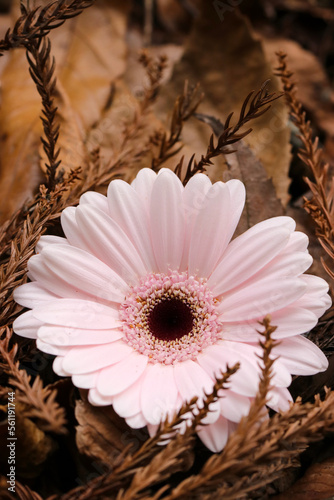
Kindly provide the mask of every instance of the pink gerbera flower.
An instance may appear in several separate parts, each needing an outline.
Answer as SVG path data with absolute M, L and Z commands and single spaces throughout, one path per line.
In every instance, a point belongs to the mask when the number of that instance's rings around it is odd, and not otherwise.
M 15 289 L 15 301 L 31 310 L 21 315 L 14 323 L 15 332 L 25 337 L 36 338 L 39 350 L 56 355 L 53 366 L 58 375 L 71 377 L 76 387 L 89 389 L 89 401 L 94 405 L 109 405 L 134 428 L 146 426 L 153 435 L 160 420 L 177 411 L 185 400 L 198 396 L 200 404 L 204 394 L 212 390 L 215 376 L 237 361 L 242 367 L 231 379 L 229 387 L 212 407 L 203 427 L 197 432 L 209 450 L 218 451 L 224 447 L 229 433 L 249 410 L 250 402 L 257 392 L 259 379 L 257 322 L 270 312 L 273 325 L 279 326 L 273 336 L 281 341 L 273 353 L 280 358 L 274 363 L 274 375 L 269 404 L 275 410 L 287 410 L 291 397 L 287 389 L 291 381 L 291 374 L 309 375 L 326 369 L 327 361 L 322 352 L 302 334 L 313 328 L 331 303 L 326 282 L 320 278 L 303 274 L 313 261 L 307 251 L 308 237 L 295 229 L 295 223 L 290 217 L 277 217 L 261 222 L 230 242 L 244 206 L 245 192 L 243 184 L 237 180 L 212 184 L 206 175 L 196 174 L 184 188 L 176 175 L 165 168 L 156 175 L 152 170 L 142 169 L 131 186 L 120 180 L 111 181 L 107 197 L 91 191 L 83 195 L 78 207 L 65 209 L 60 220 L 66 237 L 43 236 L 28 264 L 30 282 Z

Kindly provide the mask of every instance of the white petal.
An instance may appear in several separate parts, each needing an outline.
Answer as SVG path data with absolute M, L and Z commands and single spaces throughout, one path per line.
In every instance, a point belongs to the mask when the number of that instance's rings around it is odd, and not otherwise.
M 42 235 L 36 246 L 36 253 L 40 253 L 46 246 L 54 244 L 65 244 L 69 245 L 69 243 L 66 238 L 61 237 L 52 235 Z
M 181 271 L 187 270 L 188 266 L 188 259 L 189 255 L 190 241 L 194 225 L 194 223 L 199 212 L 202 207 L 206 195 L 212 185 L 210 180 L 206 174 L 197 174 L 188 181 L 183 192 L 183 204 L 186 222 L 184 236 L 184 247 L 182 260 L 180 268 Z
M 222 391 L 221 390 L 220 404 L 221 410 L 221 414 L 228 420 L 235 422 L 239 422 L 243 416 L 247 416 L 249 412 L 250 406 L 250 398 L 246 397 L 227 389 Z
M 204 277 L 208 277 L 211 273 L 226 247 L 229 241 L 230 227 L 230 221 L 229 217 L 230 209 L 230 193 L 227 185 L 217 181 L 208 191 L 202 208 L 198 214 L 194 223 L 193 231 L 191 237 L 189 253 L 189 274 Z
M 106 368 L 100 372 L 97 383 L 97 388 L 100 393 L 105 396 L 112 396 L 122 392 L 137 381 L 144 371 L 148 362 L 148 358 L 132 350 L 132 353 L 111 366 Z
M 98 330 L 88 329 L 71 328 L 67 327 L 46 325 L 41 327 L 38 332 L 38 337 L 45 342 L 60 346 L 92 345 L 107 344 L 118 340 L 124 336 L 123 332 L 119 329 Z
M 57 297 L 56 295 L 48 291 L 36 282 L 30 282 L 32 283 L 27 283 L 18 287 L 14 290 L 14 300 L 19 304 L 25 307 L 29 308 L 33 308 L 39 304 L 45 302 L 56 299 Z
M 100 372 L 92 372 L 90 373 L 73 375 L 72 377 L 72 381 L 75 386 L 79 388 L 86 389 L 90 389 L 95 387 L 96 385 L 98 374 Z
M 254 275 L 274 258 L 287 243 L 291 233 L 284 227 L 280 228 L 268 228 L 256 233 L 250 229 L 230 243 L 223 257 L 214 271 L 208 281 L 208 285 L 215 295 L 219 295 L 231 289 L 236 287 Z
M 61 279 L 70 285 L 92 296 L 115 302 L 122 302 L 129 287 L 120 276 L 98 259 L 92 255 L 76 247 L 59 245 L 54 245 L 44 249 L 41 255 L 46 266 Z
M 151 238 L 147 212 L 144 204 L 135 190 L 130 185 L 123 181 L 119 180 L 115 180 L 110 183 L 108 190 L 108 200 L 110 215 L 123 230 L 132 242 L 140 255 L 147 269 L 153 271 L 157 270 L 155 259 L 153 253 Z
M 37 339 L 37 332 L 40 327 L 45 323 L 35 318 L 32 311 L 29 311 L 22 314 L 16 318 L 13 324 L 13 329 L 15 333 L 23 337 L 33 339 Z
M 117 223 L 106 214 L 100 210 L 90 205 L 86 205 L 77 209 L 76 214 L 76 219 L 80 230 L 84 235 L 86 243 L 92 253 L 99 259 L 106 264 L 127 283 L 136 284 L 139 277 L 144 275 L 150 270 L 146 269 L 137 251 L 132 243 Z
M 176 410 L 178 391 L 174 377 L 174 366 L 156 363 L 148 365 L 143 381 L 141 393 L 141 410 L 146 420 L 151 424 L 157 424 L 166 418 L 167 415 L 173 415 Z
M 328 360 L 321 350 L 312 342 L 306 338 L 301 336 L 297 336 L 295 337 L 286 339 L 274 349 L 274 353 L 280 356 L 279 361 L 286 366 L 291 373 L 297 375 L 312 375 L 325 370 L 328 368 Z
M 227 441 L 229 432 L 228 429 L 228 421 L 221 415 L 218 420 L 214 423 L 210 425 L 204 427 L 197 432 L 199 437 L 204 444 L 208 449 L 214 453 L 220 452 L 224 447 Z
M 107 197 L 97 192 L 89 191 L 85 193 L 80 197 L 80 205 L 86 205 L 88 204 L 100 209 L 101 210 L 106 213 L 109 213 L 109 209 Z
M 76 221 L 76 212 L 77 208 L 73 207 L 68 207 L 63 210 L 61 217 L 61 225 L 67 239 L 70 244 L 76 247 L 84 250 L 89 251 L 89 249 L 83 237 L 83 235 L 79 230 L 78 225 Z
M 197 403 L 199 407 L 203 407 L 203 399 L 206 395 L 204 393 L 208 394 L 212 391 L 214 383 L 212 378 L 208 374 L 199 364 L 191 360 L 187 360 L 182 362 L 175 364 L 174 369 L 175 382 L 183 400 L 190 401 L 195 395 L 199 398 Z M 220 410 L 219 401 L 210 405 L 210 411 L 205 419 L 202 423 L 213 423 L 219 418 Z
M 237 363 L 240 363 L 240 367 L 238 371 L 232 375 L 228 384 L 229 388 L 238 394 L 245 396 L 255 396 L 257 392 L 259 380 L 258 369 L 252 361 L 252 358 L 249 359 L 242 354 L 228 348 L 228 343 L 224 341 L 224 344 L 220 345 L 215 345 L 207 347 L 197 358 L 198 363 L 202 366 L 204 370 L 212 376 L 221 376 L 221 373 L 226 371 L 227 365 L 231 367 Z
M 149 209 L 152 189 L 157 176 L 157 175 L 153 170 L 148 168 L 145 168 L 140 170 L 131 185 L 137 193 L 144 204 L 148 212 Z
M 139 414 L 129 417 L 125 419 L 126 423 L 132 428 L 136 429 L 141 428 L 146 426 L 146 421 L 141 412 Z
M 185 223 L 182 202 L 182 196 L 183 188 L 181 182 L 173 172 L 165 170 L 157 178 L 153 186 L 151 200 L 150 215 L 152 231 L 152 244 L 159 270 L 166 273 L 170 270 L 175 270 L 179 269 L 183 252 Z
M 121 417 L 126 418 L 138 414 L 141 410 L 141 406 L 140 401 L 143 378 L 145 375 L 145 371 L 144 374 L 140 377 L 131 385 L 126 389 L 120 393 L 113 396 L 113 406 L 116 413 Z
M 59 325 L 76 328 L 105 330 L 116 327 L 120 325 L 118 318 L 118 311 L 112 308 L 95 302 L 72 299 L 56 299 L 56 300 L 37 306 L 32 312 L 33 316 L 41 322 L 53 325 Z
M 114 364 L 129 356 L 133 351 L 133 349 L 125 343 L 121 341 L 99 346 L 88 346 L 73 348 L 69 350 L 64 357 L 63 364 L 64 370 L 72 374 L 82 374 L 91 372 L 105 368 Z
M 240 181 L 236 179 L 232 179 L 226 183 L 230 193 L 230 198 L 231 202 L 230 206 L 231 208 L 228 239 L 229 240 L 231 239 L 239 222 L 244 206 L 246 197 L 246 192 L 244 184 Z
M 249 320 L 261 317 L 287 306 L 298 299 L 305 293 L 306 285 L 301 279 L 282 279 L 274 281 L 266 278 L 250 285 L 246 286 L 222 299 L 220 304 L 216 310 L 221 314 L 220 319 L 224 321 Z
M 88 397 L 88 399 L 89 403 L 95 406 L 108 406 L 112 404 L 112 397 L 103 397 L 94 387 L 89 390 Z

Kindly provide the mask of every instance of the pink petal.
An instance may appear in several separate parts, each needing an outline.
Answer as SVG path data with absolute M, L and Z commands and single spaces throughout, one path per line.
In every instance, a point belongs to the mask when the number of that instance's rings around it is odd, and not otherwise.
M 190 242 L 195 220 L 203 204 L 206 195 L 212 185 L 210 179 L 204 174 L 200 173 L 191 178 L 186 185 L 183 194 L 183 204 L 186 221 L 184 236 L 184 247 L 182 261 L 180 268 L 181 271 L 188 269 L 188 261 Z
M 42 235 L 36 246 L 36 253 L 40 253 L 46 246 L 54 244 L 64 244 L 69 245 L 69 243 L 66 238 L 61 237 L 52 235 Z
M 53 325 L 59 325 L 81 329 L 95 329 L 102 330 L 114 328 L 120 325 L 118 317 L 118 311 L 110 307 L 94 302 L 82 300 L 70 299 L 57 299 L 38 306 L 32 312 L 33 316 L 38 320 Z
M 267 403 L 270 408 L 277 412 L 282 412 L 287 411 L 290 407 L 290 402 L 293 402 L 293 398 L 287 388 L 274 388 L 269 391 L 268 396 L 270 398 Z
M 53 363 L 52 368 L 53 366 L 53 371 L 59 376 L 70 376 L 70 374 L 65 371 L 62 366 L 62 362 L 64 358 L 62 356 L 58 356 L 54 359 Z
M 311 311 L 291 305 L 271 314 L 271 324 L 278 327 L 276 331 L 273 334 L 273 338 L 278 339 L 294 336 L 298 334 L 304 333 L 312 329 L 318 322 L 317 317 Z M 261 329 L 261 328 L 258 322 L 263 319 L 259 316 L 258 321 L 229 323 L 224 323 L 222 335 L 224 339 L 233 341 L 254 342 L 262 338 L 260 334 L 256 332 Z
M 245 204 L 246 192 L 244 184 L 240 181 L 236 179 L 232 179 L 226 183 L 230 193 L 231 207 L 230 219 L 229 228 L 229 233 L 226 239 L 230 240 L 232 237 L 238 224 Z
M 137 381 L 144 371 L 148 362 L 148 358 L 132 350 L 131 354 L 125 357 L 124 356 L 116 363 L 102 370 L 99 375 L 97 383 L 97 390 L 104 396 L 112 396 L 122 392 Z
M 37 283 L 36 282 L 32 282 L 21 285 L 14 290 L 14 300 L 19 304 L 23 306 L 28 308 L 32 308 L 36 306 L 41 303 L 56 299 L 57 297 L 56 295 L 48 291 Z
M 62 355 L 63 356 L 67 353 L 69 349 L 65 347 L 61 347 L 49 344 L 44 342 L 38 338 L 37 337 L 36 344 L 37 348 L 42 351 L 48 354 L 54 355 L 54 356 L 58 355 Z
M 92 296 L 115 302 L 122 302 L 128 289 L 128 285 L 119 275 L 98 259 L 92 255 L 76 247 L 59 245 L 53 245 L 44 249 L 41 255 L 46 266 L 61 279 L 70 285 Z
M 45 323 L 35 318 L 32 311 L 29 311 L 22 314 L 16 318 L 13 324 L 13 329 L 15 333 L 23 337 L 33 339 L 37 339 L 37 332 L 40 327 Z
M 75 386 L 79 388 L 86 389 L 90 389 L 95 387 L 98 375 L 99 372 L 93 372 L 89 373 L 73 375 L 72 377 L 72 381 Z
M 140 377 L 131 385 L 126 389 L 120 393 L 116 394 L 113 398 L 113 407 L 116 413 L 121 417 L 126 418 L 138 414 L 141 410 L 141 405 L 140 401 L 143 378 L 145 375 L 145 371 L 144 374 Z
M 230 209 L 230 193 L 226 184 L 219 182 L 213 185 L 208 191 L 202 208 L 199 212 L 195 220 L 190 242 L 188 271 L 190 275 L 196 275 L 202 277 L 208 277 L 213 270 L 216 264 L 226 247 L 229 241 L 230 227 L 230 221 L 229 217 Z
M 288 243 L 286 247 L 281 253 L 303 252 L 307 252 L 308 245 L 309 243 L 309 239 L 307 235 L 301 232 L 297 231 L 294 231 L 290 236 L 289 242 Z
M 157 363 L 148 365 L 144 376 L 141 393 L 141 410 L 146 420 L 151 424 L 156 424 L 165 419 L 167 415 L 175 414 L 178 392 L 174 377 L 174 367 L 171 365 L 165 365 Z
M 89 249 L 84 239 L 83 234 L 79 230 L 78 225 L 76 219 L 76 212 L 77 208 L 73 207 L 68 207 L 64 209 L 61 215 L 61 225 L 67 239 L 70 244 L 76 247 L 84 250 L 89 252 Z
M 274 281 L 266 279 L 260 280 L 235 292 L 233 292 L 224 298 L 216 310 L 221 314 L 220 319 L 224 321 L 234 321 L 249 320 L 260 317 L 278 310 L 288 305 L 297 300 L 305 293 L 306 287 L 305 283 L 300 279 L 289 279 L 287 278 Z
M 153 254 L 150 231 L 147 212 L 144 204 L 135 190 L 125 182 L 120 180 L 116 180 L 110 183 L 108 190 L 108 199 L 110 215 L 123 230 L 132 242 L 140 255 L 147 269 L 153 271 L 157 270 L 155 259 Z
M 151 200 L 150 213 L 152 232 L 152 244 L 159 270 L 166 273 L 170 270 L 177 270 L 180 266 L 183 251 L 185 222 L 182 204 L 182 197 L 183 187 L 180 180 L 173 172 L 164 170 L 157 178 L 153 186 Z
M 228 420 L 235 422 L 239 422 L 243 416 L 247 416 L 249 412 L 250 406 L 250 398 L 246 397 L 227 389 L 222 391 L 221 390 L 220 404 L 221 410 L 221 414 Z
M 290 372 L 296 375 L 312 375 L 325 370 L 328 368 L 328 360 L 321 350 L 312 342 L 306 338 L 301 336 L 297 336 L 295 337 L 286 339 L 274 349 L 274 353 L 280 356 L 280 362 L 285 365 Z
M 204 444 L 208 449 L 214 453 L 220 452 L 224 447 L 227 441 L 228 437 L 228 421 L 221 415 L 218 420 L 214 423 L 206 426 L 201 429 L 197 432 L 199 437 Z
M 106 213 L 109 213 L 109 207 L 107 197 L 97 192 L 89 191 L 85 193 L 80 197 L 80 204 L 81 206 L 86 205 L 88 204 L 97 208 L 101 210 Z
M 79 290 L 67 282 L 61 279 L 46 266 L 41 255 L 39 254 L 31 257 L 28 262 L 28 277 L 36 282 L 48 291 L 58 296 L 67 298 L 88 300 L 92 298 L 87 292 Z
M 174 365 L 174 373 L 176 385 L 184 401 L 190 401 L 195 395 L 199 398 L 197 403 L 200 408 L 203 404 L 204 393 L 208 394 L 212 391 L 214 383 L 212 378 L 208 374 L 199 364 L 191 360 L 187 360 L 182 362 L 181 362 Z M 214 423 L 219 417 L 220 412 L 219 401 L 209 406 L 211 410 L 203 423 Z
M 132 428 L 136 429 L 141 428 L 146 426 L 146 421 L 141 412 L 136 415 L 132 416 L 125 419 L 126 423 Z
M 148 213 L 150 205 L 151 194 L 154 182 L 156 181 L 157 175 L 153 170 L 148 168 L 143 168 L 145 169 L 140 170 L 131 185 L 137 193 L 142 201 L 143 201 Z
M 88 395 L 88 399 L 89 403 L 95 406 L 108 406 L 112 404 L 112 397 L 104 397 L 95 389 L 97 388 L 91 388 L 89 391 Z
M 287 243 L 290 233 L 286 228 L 276 228 L 267 228 L 259 232 L 255 232 L 250 229 L 230 243 L 223 257 L 214 271 L 208 281 L 208 285 L 215 295 L 219 295 L 239 285 L 255 274 L 274 258 Z
M 124 336 L 123 332 L 119 329 L 96 330 L 92 329 L 87 329 L 71 328 L 67 327 L 46 325 L 41 327 L 38 332 L 38 337 L 45 342 L 60 346 L 92 345 L 107 344 L 118 340 Z
M 118 224 L 105 213 L 91 205 L 85 205 L 82 207 L 78 207 L 76 213 L 76 218 L 79 229 L 85 236 L 85 240 L 93 255 L 109 266 L 111 269 L 127 283 L 136 284 L 139 277 L 144 275 L 149 271 L 145 267 L 137 251 L 132 243 Z
M 251 358 L 249 359 L 242 354 L 228 348 L 229 343 L 223 342 L 225 343 L 207 347 L 198 357 L 197 360 L 204 370 L 212 377 L 217 376 L 221 376 L 221 373 L 226 371 L 227 365 L 231 367 L 237 363 L 240 363 L 240 367 L 238 371 L 230 377 L 229 388 L 233 391 L 243 396 L 253 396 L 257 393 L 259 380 L 258 370 Z
M 298 277 L 308 269 L 312 264 L 313 260 L 310 254 L 303 252 L 296 252 L 290 254 L 286 253 L 282 253 L 276 257 L 264 268 L 258 273 L 254 277 L 254 281 L 266 278 L 270 278 L 274 280 L 278 278 L 289 277 Z
M 103 369 L 119 362 L 130 355 L 133 351 L 133 349 L 123 341 L 115 342 L 114 343 L 97 346 L 86 346 L 74 348 L 71 349 L 65 354 L 62 366 L 65 371 L 72 374 L 83 374 Z

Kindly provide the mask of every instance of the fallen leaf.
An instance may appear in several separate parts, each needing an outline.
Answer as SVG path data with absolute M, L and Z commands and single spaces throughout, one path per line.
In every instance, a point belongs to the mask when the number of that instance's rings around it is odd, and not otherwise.
M 272 69 L 265 56 L 262 45 L 253 32 L 248 21 L 236 8 L 226 14 L 222 22 L 211 3 L 202 0 L 200 13 L 194 24 L 193 30 L 186 42 L 185 51 L 180 61 L 175 65 L 171 81 L 164 88 L 163 103 L 158 104 L 159 117 L 164 115 L 177 95 L 181 93 L 186 78 L 192 83 L 200 82 L 206 97 L 199 109 L 200 113 L 212 114 L 224 122 L 228 114 L 232 111 L 239 112 L 245 98 L 250 91 L 258 89 L 263 81 L 271 77 L 271 90 L 279 90 L 278 78 L 272 77 Z M 261 117 L 252 122 L 253 132 L 245 139 L 256 155 L 262 162 L 269 177 L 272 177 L 278 196 L 285 204 L 288 199 L 288 171 L 290 159 L 289 132 L 287 125 L 287 111 L 283 99 L 272 103 L 271 109 Z M 208 139 L 204 124 L 193 121 L 185 127 L 182 139 L 187 146 L 186 153 L 203 154 L 206 150 Z M 222 159 L 218 158 L 214 161 L 218 168 L 214 173 L 220 175 L 225 166 Z M 208 174 L 212 177 L 214 171 L 209 169 Z
M 290 488 L 282 494 L 272 497 L 275 500 L 286 500 L 290 498 L 296 500 L 329 500 L 330 497 L 334 495 L 334 457 L 331 457 L 320 463 L 317 463 L 309 467 L 304 476 L 300 479 Z

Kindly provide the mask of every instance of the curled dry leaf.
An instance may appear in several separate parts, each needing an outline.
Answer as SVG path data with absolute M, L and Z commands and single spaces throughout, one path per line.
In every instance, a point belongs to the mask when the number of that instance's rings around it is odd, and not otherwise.
M 164 105 L 159 109 L 161 113 L 170 108 L 175 96 L 181 92 L 186 77 L 193 83 L 200 82 L 206 97 L 200 109 L 215 116 L 219 113 L 223 122 L 231 111 L 241 109 L 244 98 L 251 91 L 259 88 L 261 83 L 272 75 L 272 69 L 265 56 L 261 42 L 256 38 L 246 18 L 242 16 L 236 8 L 221 21 L 211 2 L 202 0 L 200 13 L 185 46 L 185 51 L 180 61 L 175 65 L 172 79 L 164 88 Z M 262 162 L 268 175 L 272 177 L 278 196 L 283 202 L 287 202 L 288 172 L 290 158 L 289 133 L 287 126 L 287 111 L 283 100 L 279 100 L 274 103 L 269 111 L 252 123 L 254 131 L 245 139 Z M 190 127 L 186 127 L 182 138 L 191 149 L 192 153 L 201 154 L 206 151 L 208 135 L 203 124 L 195 123 Z M 215 162 L 219 170 L 209 171 L 209 175 L 213 174 L 215 179 L 219 178 L 219 172 L 224 167 L 222 159 Z M 273 76 L 270 90 L 279 90 L 279 81 Z
M 128 427 L 124 420 L 119 417 L 113 410 L 112 407 L 94 407 L 84 400 L 76 400 L 75 415 L 79 425 L 76 428 L 76 440 L 77 446 L 80 452 L 101 463 L 111 467 L 120 455 L 129 444 L 133 444 L 135 438 L 136 432 Z M 145 432 L 145 437 L 141 436 L 141 442 L 147 437 Z M 142 434 L 138 431 L 138 436 Z
M 286 500 L 289 498 L 296 500 L 328 500 L 334 496 L 334 458 L 332 456 L 320 463 L 317 463 L 308 468 L 304 476 L 296 482 L 293 486 L 283 493 L 277 496 L 273 497 L 273 500 Z

